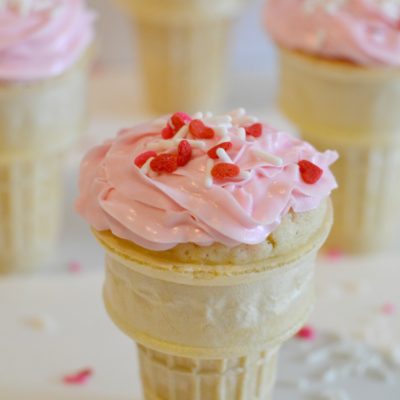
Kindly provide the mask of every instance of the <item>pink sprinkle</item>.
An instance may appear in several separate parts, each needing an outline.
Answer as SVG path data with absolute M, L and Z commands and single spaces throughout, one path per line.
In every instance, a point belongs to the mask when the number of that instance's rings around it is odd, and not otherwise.
M 382 306 L 382 313 L 386 315 L 391 315 L 395 314 L 396 310 L 396 305 L 392 303 L 387 303 Z
M 65 384 L 72 385 L 82 385 L 86 383 L 90 378 L 93 374 L 93 370 L 89 368 L 87 368 L 72 374 L 67 375 L 63 377 L 63 381 Z
M 325 257 L 330 261 L 335 262 L 339 261 L 344 258 L 344 252 L 341 250 L 337 248 L 331 248 L 333 249 L 328 249 L 325 253 Z
M 303 340 L 310 341 L 314 340 L 316 337 L 316 331 L 313 327 L 309 326 L 304 326 L 304 327 L 300 329 L 296 335 L 298 338 Z
M 68 265 L 68 271 L 71 273 L 78 273 L 82 272 L 83 268 L 81 263 L 79 261 L 73 260 L 75 261 L 71 261 Z

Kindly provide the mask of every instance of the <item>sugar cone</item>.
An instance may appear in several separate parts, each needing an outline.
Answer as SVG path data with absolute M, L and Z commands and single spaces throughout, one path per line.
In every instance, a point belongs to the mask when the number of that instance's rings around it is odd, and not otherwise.
M 188 112 L 194 112 L 200 109 L 215 109 L 221 100 L 223 90 L 224 72 L 230 33 L 234 22 L 246 0 L 201 1 L 197 0 L 180 1 L 170 0 L 122 1 L 133 17 L 135 36 L 138 46 L 144 86 L 150 107 L 155 111 L 161 113 L 174 112 L 178 110 L 184 110 Z
M 399 222 L 398 204 L 400 204 L 400 114 L 398 110 L 400 103 L 400 70 L 387 68 L 364 68 L 342 62 L 326 61 L 281 49 L 281 72 L 279 102 L 283 111 L 299 128 L 305 138 L 319 148 L 334 148 L 339 151 L 340 158 L 332 168 L 340 187 L 333 195 L 335 214 L 335 223 L 328 244 L 351 252 L 362 252 L 383 250 L 393 242 Z
M 160 257 L 154 252 L 147 252 L 106 232 L 93 232 L 106 250 L 106 279 L 104 289 L 104 301 L 109 314 L 118 327 L 139 344 L 142 379 L 147 400 L 161 399 L 166 400 L 242 400 L 267 399 L 271 396 L 276 370 L 276 359 L 279 346 L 296 332 L 306 322 L 314 303 L 314 263 L 317 252 L 328 234 L 332 221 L 331 207 L 327 207 L 324 220 L 317 232 L 304 244 L 283 255 L 266 259 L 260 262 L 244 265 L 203 265 L 179 262 Z
M 72 147 L 83 130 L 86 119 L 86 97 L 87 75 L 90 56 L 88 51 L 77 64 L 61 76 L 47 80 L 22 83 L 0 82 L 0 272 L 30 271 L 44 262 L 55 249 L 60 225 L 63 193 L 62 188 L 62 167 L 65 154 Z
M 50 153 L 29 159 L 15 158 L 0 162 L 0 273 L 30 271 L 51 255 L 55 248 L 58 235 L 61 216 L 62 197 L 63 193 L 62 186 L 62 165 L 63 153 Z

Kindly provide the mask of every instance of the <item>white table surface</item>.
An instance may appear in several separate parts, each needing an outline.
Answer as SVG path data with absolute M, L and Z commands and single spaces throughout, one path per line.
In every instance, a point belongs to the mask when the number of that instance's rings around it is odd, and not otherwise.
M 58 254 L 35 276 L 4 277 L 0 279 L 0 400 L 141 400 L 141 395 L 134 346 L 108 319 L 101 302 L 101 288 L 103 272 L 103 253 L 92 238 L 86 225 L 73 211 L 73 201 L 76 196 L 77 163 L 84 149 L 105 137 L 114 135 L 117 129 L 137 121 L 144 112 L 140 108 L 135 83 L 124 74 L 107 74 L 99 72 L 93 83 L 92 93 L 93 117 L 89 133 L 69 160 L 66 176 L 65 222 Z M 394 251 L 384 255 L 334 260 L 321 259 L 317 268 L 319 301 L 311 322 L 317 328 L 318 340 L 309 343 L 294 339 L 282 350 L 276 400 L 351 400 L 398 400 L 400 396 L 400 295 L 399 289 L 400 267 L 400 254 Z M 239 78 L 233 81 L 228 109 L 243 105 L 256 114 L 265 116 L 273 124 L 283 127 L 288 125 L 272 107 L 273 91 L 267 77 L 254 77 L 250 80 Z M 86 367 L 93 367 L 94 375 L 84 386 L 72 387 L 62 383 L 62 376 Z M 381 308 L 387 303 L 395 305 L 398 310 L 392 315 L 385 315 Z M 73 274 L 67 270 L 71 262 L 78 262 L 82 267 L 82 272 Z M 352 366 L 352 373 L 342 366 Z M 250 101 L 239 101 L 244 98 Z

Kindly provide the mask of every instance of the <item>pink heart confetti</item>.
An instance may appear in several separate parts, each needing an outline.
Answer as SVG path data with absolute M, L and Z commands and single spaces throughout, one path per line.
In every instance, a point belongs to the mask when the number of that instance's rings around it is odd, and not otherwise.
M 316 336 L 316 331 L 313 327 L 309 326 L 304 326 L 304 327 L 300 329 L 296 335 L 299 339 L 309 341 L 315 340 Z
M 396 305 L 388 302 L 383 305 L 381 310 L 383 314 L 388 315 L 394 315 L 396 312 Z
M 69 374 L 63 377 L 63 381 L 65 384 L 72 385 L 82 385 L 86 383 L 91 378 L 93 374 L 93 370 L 89 368 L 87 368 L 72 374 Z
M 327 250 L 324 255 L 325 255 L 326 259 L 332 262 L 336 262 L 341 260 L 343 259 L 345 254 L 344 253 L 343 251 L 337 248 L 333 248 Z
M 75 260 L 73 261 L 71 261 L 68 265 L 68 271 L 71 273 L 78 273 L 82 272 L 83 268 L 82 264 L 79 261 Z

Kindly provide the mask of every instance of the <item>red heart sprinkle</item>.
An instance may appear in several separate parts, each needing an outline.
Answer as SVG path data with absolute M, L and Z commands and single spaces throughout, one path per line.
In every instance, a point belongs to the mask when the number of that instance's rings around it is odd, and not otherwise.
M 161 154 L 156 157 L 151 161 L 150 166 L 152 170 L 158 173 L 171 173 L 175 171 L 178 167 L 177 160 L 177 155 L 175 154 L 163 153 L 165 154 Z
M 189 130 L 192 135 L 196 138 L 201 139 L 210 139 L 214 137 L 215 133 L 213 129 L 204 125 L 204 123 L 200 120 L 196 119 L 191 121 L 189 126 Z
M 246 128 L 245 127 L 246 134 L 250 136 L 256 137 L 260 137 L 262 134 L 262 124 L 260 123 L 256 123 Z
M 296 335 L 298 338 L 303 340 L 310 341 L 314 340 L 316 337 L 316 331 L 313 327 L 309 326 L 304 326 L 304 327 L 300 329 Z
M 307 160 L 302 160 L 298 162 L 299 167 L 301 176 L 304 182 L 308 184 L 315 184 L 321 177 L 323 173 L 323 170 L 319 167 L 311 162 Z
M 187 114 L 183 112 L 175 112 L 171 117 L 171 122 L 177 132 L 178 131 L 185 125 L 191 121 L 191 117 Z
M 167 125 L 161 132 L 162 138 L 165 139 L 171 139 L 176 133 L 176 132 L 171 126 Z
M 181 167 L 185 166 L 191 159 L 192 155 L 192 148 L 190 144 L 187 140 L 182 140 L 179 144 L 178 148 L 177 165 Z
M 232 143 L 230 142 L 223 142 L 211 148 L 207 153 L 210 158 L 214 159 L 218 159 L 217 150 L 220 148 L 225 149 L 223 150 L 227 151 L 232 148 Z
M 158 154 L 154 151 L 147 151 L 145 152 L 140 154 L 135 158 L 134 162 L 137 167 L 140 168 L 146 163 L 149 158 L 158 156 L 156 155 Z
M 89 368 L 76 372 L 76 373 L 64 376 L 63 381 L 66 384 L 74 385 L 78 385 L 85 384 L 89 378 L 93 375 L 93 370 Z
M 214 166 L 211 171 L 211 175 L 216 179 L 218 180 L 222 180 L 237 177 L 240 173 L 240 169 L 236 164 L 228 163 L 219 163 Z

